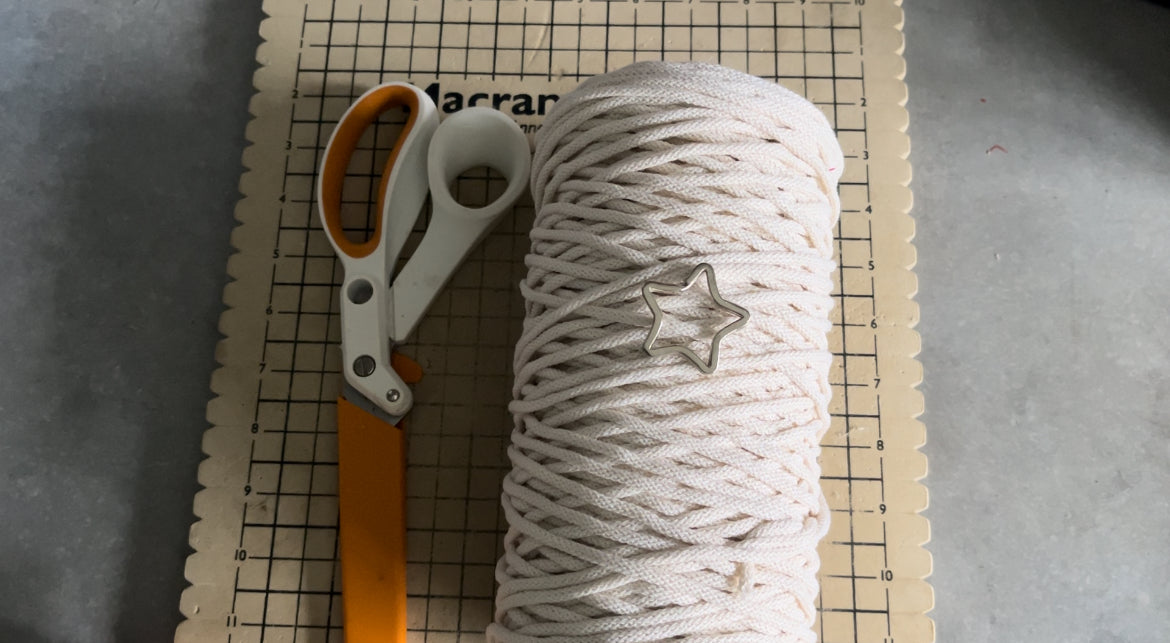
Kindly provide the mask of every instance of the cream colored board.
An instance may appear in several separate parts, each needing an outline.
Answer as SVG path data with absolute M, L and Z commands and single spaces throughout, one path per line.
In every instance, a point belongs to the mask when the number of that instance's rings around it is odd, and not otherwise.
M 934 639 L 931 607 L 929 525 L 918 513 L 926 507 L 924 427 L 915 420 L 922 409 L 917 351 L 913 233 L 900 7 L 894 0 L 713 2 L 490 0 L 267 0 L 260 46 L 239 205 L 219 344 L 202 462 L 186 574 L 191 586 L 182 594 L 179 642 L 342 641 L 336 560 L 336 454 L 334 402 L 338 388 L 337 265 L 313 212 L 312 179 L 322 145 L 347 104 L 369 86 L 385 80 L 407 80 L 434 90 L 440 105 L 495 104 L 535 132 L 542 110 L 583 78 L 642 59 L 706 60 L 772 78 L 815 101 L 834 122 L 846 154 L 833 337 L 834 422 L 824 441 L 822 483 L 833 510 L 833 526 L 823 544 L 819 632 L 823 642 L 926 643 Z M 405 349 L 426 371 L 409 425 L 409 604 L 411 641 L 479 643 L 491 613 L 492 571 L 504 523 L 498 509 L 498 483 L 505 472 L 511 352 L 524 311 L 514 284 L 521 278 L 532 204 L 522 203 L 461 269 Z M 361 221 L 369 207 L 369 178 L 347 178 L 348 217 Z M 388 127 L 356 165 L 376 167 L 392 138 Z M 459 187 L 466 193 L 494 189 L 489 179 L 470 178 Z

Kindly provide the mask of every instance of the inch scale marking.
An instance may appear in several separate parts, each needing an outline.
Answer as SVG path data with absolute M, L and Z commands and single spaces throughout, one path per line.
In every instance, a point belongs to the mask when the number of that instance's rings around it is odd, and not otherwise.
M 539 126 L 543 97 L 563 95 L 581 79 L 641 59 L 700 60 L 725 64 L 781 83 L 817 103 L 836 128 L 848 161 L 840 186 L 843 210 L 835 237 L 839 259 L 834 288 L 832 425 L 822 442 L 822 481 L 834 519 L 823 544 L 817 632 L 824 643 L 921 643 L 933 640 L 933 626 L 923 614 L 930 608 L 926 522 L 915 514 L 925 506 L 919 424 L 913 320 L 909 203 L 897 63 L 900 14 L 893 1 L 748 0 L 649 1 L 449 0 L 442 2 L 367 0 L 268 1 L 253 123 L 237 233 L 224 330 L 209 431 L 193 543 L 178 642 L 342 641 L 337 565 L 335 399 L 340 385 L 337 306 L 338 265 L 316 218 L 312 179 L 333 124 L 352 100 L 376 83 L 397 78 L 432 88 L 441 107 L 505 94 L 497 105 L 531 131 Z M 505 471 L 511 355 L 524 311 L 514 284 L 522 278 L 533 209 L 522 203 L 459 272 L 404 350 L 425 366 L 408 432 L 408 586 L 411 641 L 479 643 L 492 614 L 493 570 L 505 525 L 497 498 Z M 347 180 L 342 212 L 354 232 L 369 232 L 376 173 L 397 131 L 390 123 L 362 142 Z M 460 178 L 459 191 L 487 201 L 499 184 L 487 175 Z

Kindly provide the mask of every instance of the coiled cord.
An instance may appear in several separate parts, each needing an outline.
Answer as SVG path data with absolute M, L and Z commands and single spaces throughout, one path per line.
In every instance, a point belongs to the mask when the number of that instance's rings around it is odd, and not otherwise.
M 589 80 L 557 102 L 537 136 L 532 185 L 537 212 L 522 290 L 528 311 L 516 352 L 510 473 L 504 482 L 503 505 L 510 526 L 497 572 L 499 591 L 489 640 L 501 643 L 639 643 L 680 639 L 705 643 L 814 641 L 817 544 L 828 528 L 829 511 L 819 484 L 819 441 L 828 426 L 833 231 L 840 207 L 835 188 L 844 163 L 831 127 L 819 110 L 798 95 L 769 82 L 712 64 L 643 62 Z M 709 376 L 676 353 L 651 357 L 643 349 L 652 316 L 641 293 L 644 282 L 680 283 L 700 263 L 713 265 L 723 297 L 751 311 L 750 323 L 722 340 L 720 367 Z M 691 304 L 669 311 L 676 341 L 702 336 L 727 320 L 713 318 L 710 307 Z

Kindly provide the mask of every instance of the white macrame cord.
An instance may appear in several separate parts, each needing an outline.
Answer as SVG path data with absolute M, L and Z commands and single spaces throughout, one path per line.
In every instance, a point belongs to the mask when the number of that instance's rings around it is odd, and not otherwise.
M 828 426 L 833 230 L 840 209 L 835 187 L 844 163 L 832 129 L 820 111 L 802 98 L 770 82 L 710 64 L 641 63 L 589 80 L 557 102 L 537 136 L 532 185 L 537 212 L 523 284 L 527 318 L 515 352 L 514 429 L 502 501 L 509 528 L 496 574 L 500 584 L 490 642 L 644 643 L 681 639 L 702 643 L 814 641 L 817 543 L 827 530 L 829 511 L 819 484 L 819 441 Z M 707 375 L 680 354 L 649 355 L 642 347 L 653 320 L 641 289 L 648 282 L 680 284 L 703 262 L 713 267 L 723 298 L 751 311 L 749 323 L 723 337 L 717 371 Z M 702 338 L 727 323 L 706 306 L 687 304 L 668 311 L 676 338 Z

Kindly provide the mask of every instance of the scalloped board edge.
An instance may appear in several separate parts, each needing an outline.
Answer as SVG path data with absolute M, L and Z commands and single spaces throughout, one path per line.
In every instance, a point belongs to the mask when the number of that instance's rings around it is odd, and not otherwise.
M 928 471 L 927 457 L 920 451 L 926 440 L 926 428 L 917 418 L 924 412 L 924 399 L 918 388 L 923 378 L 922 366 L 916 359 L 921 349 L 921 337 L 913 329 L 919 321 L 919 308 L 914 298 L 919 288 L 915 274 L 916 252 L 912 243 L 916 226 L 910 214 L 912 204 L 909 125 L 903 31 L 904 13 L 899 0 L 874 17 L 886 21 L 887 27 L 868 38 L 866 48 L 875 46 L 882 54 L 866 56 L 866 76 L 873 75 L 866 91 L 877 106 L 874 121 L 884 123 L 870 133 L 870 144 L 890 160 L 871 165 L 870 181 L 874 202 L 883 203 L 884 217 L 882 224 L 873 226 L 873 246 L 885 249 L 894 268 L 877 273 L 874 292 L 879 294 L 875 302 L 879 339 L 899 348 L 885 353 L 890 359 L 882 366 L 883 381 L 895 384 L 882 394 L 881 414 L 892 418 L 904 443 L 893 466 L 901 470 L 900 479 L 884 490 L 898 521 L 906 523 L 897 529 L 903 538 L 889 544 L 889 558 L 899 560 L 905 579 L 892 581 L 903 584 L 898 612 L 888 615 L 893 624 L 884 641 L 935 641 L 935 624 L 927 615 L 934 608 L 934 591 L 926 580 L 932 572 L 932 558 L 924 546 L 930 541 L 930 521 L 920 514 L 928 507 L 928 490 L 922 482 Z M 894 629 L 905 635 L 892 636 Z

